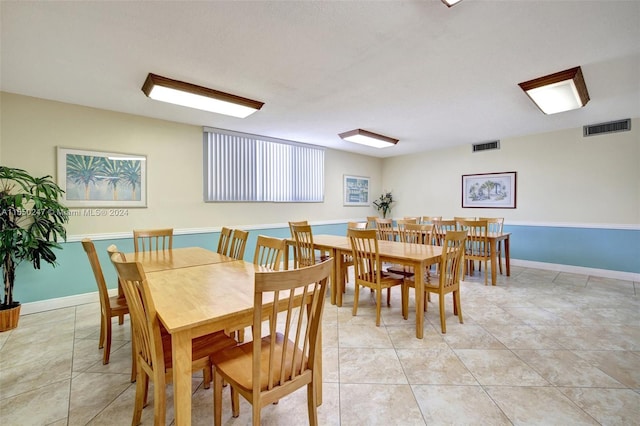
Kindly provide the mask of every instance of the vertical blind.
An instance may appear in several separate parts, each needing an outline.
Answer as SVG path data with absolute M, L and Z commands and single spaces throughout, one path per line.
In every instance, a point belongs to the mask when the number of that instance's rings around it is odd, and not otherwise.
M 226 201 L 251 202 L 322 202 L 324 198 L 324 149 L 299 143 L 216 129 L 204 128 L 204 175 L 205 201 L 212 202 Z

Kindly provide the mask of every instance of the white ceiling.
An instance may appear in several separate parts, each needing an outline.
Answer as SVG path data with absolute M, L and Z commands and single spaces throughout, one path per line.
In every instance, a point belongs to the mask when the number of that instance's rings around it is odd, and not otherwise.
M 313 144 L 380 157 L 390 157 L 446 147 L 569 128 L 612 120 L 640 117 L 640 1 L 500 1 L 466 0 L 449 9 L 438 0 L 402 1 L 177 1 L 33 2 L 1 0 L 1 91 L 192 124 L 223 128 Z M 266 102 L 262 110 L 243 120 L 153 101 L 140 91 L 149 72 Z M 521 90 L 517 83 L 576 66 L 581 65 L 592 101 L 583 109 L 547 116 L 541 113 Z M 379 150 L 342 141 L 337 134 L 357 127 L 400 139 L 397 146 Z

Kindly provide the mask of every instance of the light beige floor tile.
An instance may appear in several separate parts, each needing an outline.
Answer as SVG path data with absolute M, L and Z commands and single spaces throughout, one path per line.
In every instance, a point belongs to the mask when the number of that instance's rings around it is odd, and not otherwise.
M 84 425 L 111 403 L 124 391 L 131 385 L 129 374 L 81 373 L 73 379 L 70 392 L 69 415 L 69 425 Z
M 596 421 L 561 393 L 557 388 L 545 387 L 505 386 L 490 386 L 485 388 L 488 393 L 513 424 L 518 425 L 597 425 Z
M 625 387 L 624 385 L 572 352 L 567 350 L 514 350 L 515 354 L 526 363 L 537 371 L 543 377 L 552 384 L 556 386 L 583 387 L 595 387 L 618 388 Z
M 565 349 L 560 342 L 544 335 L 529 325 L 522 325 L 517 324 L 513 325 L 488 325 L 484 328 L 503 344 L 510 349 Z
M 534 370 L 508 350 L 455 349 L 455 352 L 469 371 L 471 372 L 481 385 L 520 386 L 545 386 L 550 384 Z
M 454 386 L 432 385 L 413 385 L 412 389 L 427 425 L 511 425 L 510 421 L 480 386 Z
M 537 307 L 532 308 L 510 307 L 505 307 L 504 310 L 524 324 L 531 325 L 541 324 L 542 325 L 560 325 L 564 323 L 562 319 L 553 314 L 551 311 Z
M 558 388 L 561 392 L 574 402 L 581 408 L 603 425 L 629 425 L 638 424 L 640 420 L 640 394 L 628 389 L 600 389 L 578 388 Z
M 65 420 L 68 414 L 70 380 L 63 380 L 63 381 L 44 386 L 15 396 L 0 400 L 0 418 L 3 425 L 37 426 L 44 425 Z
M 423 329 L 423 339 L 416 339 L 416 329 L 415 325 L 411 324 L 400 326 L 386 326 L 390 338 L 394 348 L 423 349 L 444 349 L 449 347 L 442 336 L 438 328 L 438 331 L 429 323 L 425 323 L 425 327 Z
M 340 347 L 343 348 L 349 347 L 360 348 L 392 348 L 392 343 L 386 328 L 385 326 L 377 327 L 375 326 L 375 322 L 369 324 L 355 325 L 347 324 L 341 325 L 338 338 Z
M 397 384 L 406 384 L 407 381 L 395 349 L 348 348 L 341 348 L 339 352 L 340 372 L 340 383 L 374 383 Z
M 340 384 L 340 412 L 341 426 L 382 425 L 424 425 L 425 423 L 411 388 L 409 385 L 354 384 Z
M 58 352 L 56 356 L 52 356 L 44 360 L 39 360 L 28 363 L 22 364 L 17 368 L 12 368 L 0 369 L 0 399 L 7 398 L 36 389 L 53 384 L 67 383 L 71 378 L 71 367 L 72 359 L 71 354 L 68 352 Z
M 410 384 L 436 384 L 459 385 L 477 385 L 478 383 L 474 377 L 451 349 L 447 348 L 438 350 L 406 349 L 399 349 L 397 352 L 401 364 Z
M 640 390 L 640 353 L 628 351 L 574 351 L 578 356 L 587 361 L 621 383 L 633 389 Z
M 506 347 L 497 339 L 480 326 L 470 325 L 465 324 L 464 326 L 456 328 L 450 327 L 447 332 L 443 337 L 449 346 L 454 349 L 506 349 Z
M 557 285 L 561 286 L 566 285 L 580 287 L 586 287 L 587 282 L 590 276 L 586 275 L 564 272 L 560 272 L 553 281 Z

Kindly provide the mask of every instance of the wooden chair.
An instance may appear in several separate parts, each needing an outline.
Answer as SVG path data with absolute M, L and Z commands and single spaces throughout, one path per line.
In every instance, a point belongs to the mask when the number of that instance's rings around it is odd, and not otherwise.
M 453 220 L 455 220 L 457 224 L 457 230 L 462 230 L 461 222 L 464 221 L 474 221 L 478 219 L 475 217 L 454 217 Z
M 100 349 L 104 348 L 103 357 L 103 365 L 109 364 L 112 336 L 112 318 L 117 317 L 119 325 L 123 324 L 125 315 L 129 313 L 129 309 L 125 299 L 120 298 L 117 296 L 109 296 L 107 286 L 95 247 L 91 239 L 85 238 L 81 241 L 84 251 L 86 252 L 98 289 L 100 303 L 101 319 L 99 343 L 98 348 Z
M 149 251 L 170 250 L 172 249 L 173 229 L 169 228 L 165 229 L 139 230 L 133 230 L 134 244 L 134 253 Z
M 504 225 L 504 218 L 497 218 L 499 217 L 489 218 L 479 217 L 478 220 L 487 220 L 488 233 L 502 234 Z M 495 246 L 497 260 L 498 265 L 500 274 L 503 274 L 502 259 L 502 241 L 499 241 L 496 247 Z
M 368 216 L 366 217 L 367 225 L 367 229 L 377 229 L 376 220 L 380 217 L 376 216 Z
M 299 269 L 269 272 L 255 272 L 255 282 L 253 328 L 255 332 L 253 341 L 214 353 L 211 357 L 214 379 L 214 425 L 222 425 L 222 389 L 224 381 L 231 385 L 233 418 L 239 416 L 239 393 L 252 405 L 252 424 L 261 425 L 261 407 L 274 403 L 303 386 L 307 385 L 307 397 L 308 421 L 310 425 L 317 425 L 317 379 L 321 378 L 316 368 L 321 366 L 322 354 L 319 349 L 323 307 L 333 264 L 333 258 L 321 263 Z M 263 318 L 272 318 L 278 321 L 269 321 L 268 334 L 262 337 Z M 287 295 L 287 303 L 274 303 L 266 301 L 277 300 Z M 288 308 L 278 316 L 278 305 Z M 291 420 L 299 423 L 300 419 Z
M 429 244 L 431 240 L 431 236 L 433 232 L 433 224 L 424 224 L 410 223 L 405 225 L 399 233 L 399 238 L 401 242 L 415 244 Z M 387 271 L 391 273 L 401 275 L 406 277 L 410 277 L 415 275 L 413 268 L 414 267 L 402 265 L 395 265 L 387 267 Z M 431 272 L 427 267 L 427 275 Z
M 448 293 L 453 293 L 453 307 L 454 315 L 457 315 L 460 323 L 463 323 L 461 306 L 460 289 L 461 270 L 464 262 L 465 241 L 467 236 L 466 231 L 448 231 L 443 242 L 443 252 L 438 266 L 439 274 L 436 282 L 432 284 L 430 279 L 425 283 L 424 288 L 426 294 L 435 293 L 439 294 L 439 304 L 441 327 L 442 333 L 446 334 L 446 323 L 444 301 L 444 296 Z M 415 283 L 408 279 L 405 291 L 410 287 L 415 287 Z M 408 305 L 403 308 L 403 313 L 408 312 Z M 408 297 L 404 296 L 402 301 L 408 301 Z M 427 304 L 425 303 L 425 312 L 427 308 Z
M 217 253 L 224 255 L 228 255 L 230 242 L 232 235 L 232 229 L 227 227 L 222 227 L 221 230 L 217 248 Z
M 249 233 L 250 232 L 238 229 L 234 229 L 233 232 L 232 237 L 229 243 L 228 252 L 228 256 L 238 260 L 243 260 L 245 251 Z
M 348 268 L 354 265 L 352 255 L 347 255 L 349 256 L 344 256 L 343 265 L 344 269 L 343 273 L 345 285 L 348 281 Z M 347 222 L 347 229 L 368 229 L 368 222 Z M 346 285 L 342 287 L 343 293 L 346 289 Z
M 414 216 L 405 216 L 400 220 L 408 221 L 405 223 L 419 223 L 421 219 L 420 217 Z
M 275 271 L 280 270 L 283 255 L 286 250 L 286 245 L 285 240 L 273 237 L 259 235 L 257 239 L 256 246 L 254 254 L 253 263 Z M 227 330 L 227 334 L 231 335 L 235 333 L 236 340 L 240 343 L 244 342 L 245 332 L 245 328 L 244 327 L 237 329 Z
M 159 321 L 143 268 L 139 262 L 125 262 L 120 253 L 116 253 L 111 258 L 120 278 L 130 311 L 130 315 L 133 327 L 133 339 L 136 352 L 137 373 L 136 382 L 136 392 L 132 425 L 139 425 L 143 408 L 147 403 L 147 399 L 149 379 L 154 381 L 154 424 L 165 424 L 166 410 L 166 385 L 172 381 L 172 358 L 171 335 L 162 332 L 162 327 Z M 192 367 L 193 371 L 203 370 L 205 388 L 209 386 L 211 379 L 211 368 L 210 355 L 217 351 L 238 345 L 236 341 L 221 332 L 218 332 L 193 339 L 193 360 Z
M 400 236 L 400 235 L 404 230 L 406 225 L 411 224 L 418 224 L 417 219 L 399 219 L 396 221 L 397 227 L 397 233 L 398 237 Z M 403 239 L 399 238 L 398 238 L 401 242 L 402 240 Z
M 456 220 L 433 220 L 434 230 L 433 228 L 434 236 L 433 241 L 434 245 L 441 246 L 444 241 L 445 234 L 449 231 L 457 231 L 457 224 Z
M 383 288 L 387 290 L 387 306 L 390 306 L 390 293 L 391 287 L 404 285 L 404 279 L 402 276 L 388 273 L 382 270 L 382 266 L 379 255 L 378 240 L 376 230 L 370 230 L 348 229 L 348 236 L 351 243 L 354 262 L 355 276 L 355 288 L 353 312 L 354 317 L 357 313 L 360 286 L 371 288 L 375 292 L 376 300 L 376 326 L 380 326 L 382 292 Z M 404 298 L 407 294 L 403 287 L 402 291 L 403 299 L 403 308 L 405 305 Z
M 467 232 L 468 236 L 466 242 L 465 259 L 468 263 L 465 263 L 465 273 L 471 275 L 473 269 L 473 261 L 477 260 L 484 263 L 485 268 L 484 272 L 485 278 L 485 285 L 487 285 L 489 272 L 488 264 L 490 260 L 489 245 L 487 237 L 487 220 L 473 220 L 475 221 L 460 220 L 458 223 L 462 230 Z
M 391 241 L 396 241 L 395 234 L 393 227 L 393 219 L 376 218 L 377 239 Z
M 432 223 L 436 220 L 442 220 L 442 216 L 422 216 L 421 221 L 421 223 L 426 224 L 434 224 Z
M 316 262 L 315 246 L 314 248 L 312 229 L 310 225 L 306 224 L 290 222 L 290 227 L 295 244 L 294 267 L 296 269 L 308 266 L 314 265 Z

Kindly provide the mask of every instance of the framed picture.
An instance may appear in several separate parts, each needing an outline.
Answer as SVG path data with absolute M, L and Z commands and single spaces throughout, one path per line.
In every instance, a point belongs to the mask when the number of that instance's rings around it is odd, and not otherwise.
M 370 206 L 369 193 L 369 178 L 367 177 L 344 175 L 344 187 L 343 202 L 344 206 Z
M 69 208 L 82 207 L 146 207 L 146 156 L 142 155 L 68 149 L 58 147 L 57 152 L 57 165 L 58 185 L 65 191 L 63 204 Z
M 516 208 L 516 172 L 502 172 L 500 173 L 491 173 L 462 175 L 462 208 Z

